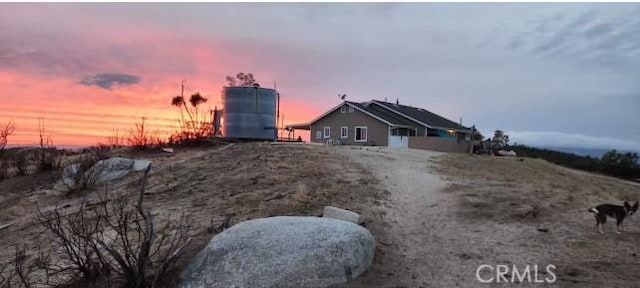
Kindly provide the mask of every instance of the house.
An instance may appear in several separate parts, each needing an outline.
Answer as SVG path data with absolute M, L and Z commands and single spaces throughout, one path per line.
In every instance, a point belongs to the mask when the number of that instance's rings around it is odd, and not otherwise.
M 374 100 L 367 102 L 357 102 L 345 101 L 309 122 L 304 124 L 290 125 L 286 128 L 310 130 L 310 142 L 319 143 L 350 145 L 385 146 L 393 147 L 425 149 L 447 152 L 466 152 L 470 150 L 472 129 L 421 108 L 381 101 Z

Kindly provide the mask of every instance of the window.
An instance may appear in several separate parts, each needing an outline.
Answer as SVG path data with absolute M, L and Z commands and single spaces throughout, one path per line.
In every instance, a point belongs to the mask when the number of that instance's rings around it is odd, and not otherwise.
M 344 106 L 341 106 L 340 112 L 342 113 L 346 113 L 347 109 L 346 105 L 342 105 Z
M 341 138 L 348 138 L 348 126 L 341 126 Z
M 321 139 L 322 137 L 322 132 L 321 130 L 317 130 L 316 133 L 316 139 Z
M 330 138 L 331 136 L 331 127 L 327 126 L 325 126 L 324 129 L 324 138 Z
M 355 142 L 367 142 L 368 130 L 369 129 L 365 126 L 358 126 L 356 127 L 355 128 Z
M 349 113 L 354 112 L 354 107 L 350 106 L 349 106 L 348 110 L 349 108 Z

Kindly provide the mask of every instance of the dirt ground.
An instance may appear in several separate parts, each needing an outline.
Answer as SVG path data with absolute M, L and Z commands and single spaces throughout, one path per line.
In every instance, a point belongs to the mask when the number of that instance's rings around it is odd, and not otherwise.
M 189 215 L 195 226 L 194 240 L 179 264 L 178 270 L 192 257 L 203 248 L 212 236 L 207 228 L 220 225 L 226 217 L 230 217 L 230 225 L 249 219 L 280 215 L 320 215 L 324 206 L 333 205 L 368 215 L 368 221 L 382 222 L 379 201 L 385 197 L 383 191 L 377 188 L 378 182 L 368 171 L 344 157 L 330 151 L 328 147 L 305 145 L 274 145 L 267 143 L 237 143 L 216 147 L 176 149 L 176 153 L 123 151 L 112 155 L 152 160 L 152 168 L 145 198 L 145 205 L 150 208 L 157 222 L 161 222 L 168 218 L 174 218 L 183 213 Z M 30 248 L 49 245 L 51 235 L 45 232 L 35 219 L 35 202 L 44 210 L 56 207 L 73 210 L 78 207 L 83 199 L 88 203 L 99 201 L 96 190 L 102 191 L 103 187 L 77 195 L 68 196 L 53 188 L 60 171 L 8 179 L 0 182 L 0 226 L 13 223 L 10 227 L 0 230 L 0 263 L 6 263 L 13 257 L 16 246 L 25 244 Z M 131 175 L 112 186 L 114 190 L 136 196 L 137 175 Z
M 596 234 L 594 227 L 595 221 L 587 209 L 601 203 L 620 203 L 624 199 L 635 200 L 639 198 L 640 189 L 639 185 L 612 178 L 566 169 L 538 159 L 503 158 L 457 154 L 444 154 L 426 151 L 343 147 L 338 151 L 370 170 L 382 183 L 383 188 L 391 193 L 385 205 L 388 235 L 378 233 L 377 237 L 385 237 L 371 271 L 346 287 L 535 287 L 539 286 L 560 287 L 636 287 L 640 273 L 640 226 L 634 216 L 626 220 L 625 234 L 614 234 L 615 225 L 608 221 L 605 235 Z M 553 271 L 557 278 L 553 284 L 521 283 L 498 283 L 484 284 L 477 281 L 476 270 L 481 264 L 515 266 L 522 272 L 528 264 L 540 267 L 539 280 L 551 276 L 542 272 L 549 263 L 557 267 Z M 480 274 L 484 280 L 496 275 L 485 269 Z
M 331 147 L 311 145 L 276 145 L 265 143 L 238 143 L 213 147 L 176 149 L 176 153 L 120 151 L 112 155 L 153 160 L 145 202 L 158 222 L 187 212 L 195 225 L 195 238 L 177 270 L 212 238 L 208 228 L 219 224 L 228 216 L 232 224 L 249 219 L 279 215 L 320 215 L 323 206 L 332 205 L 352 210 L 365 215 L 365 225 L 377 239 L 377 248 L 373 266 L 361 277 L 341 287 L 533 287 L 541 284 L 521 283 L 508 285 L 478 283 L 476 270 L 480 264 L 497 265 L 555 265 L 556 283 L 541 286 L 560 287 L 635 287 L 640 273 L 640 227 L 635 217 L 625 220 L 625 234 L 614 234 L 614 223 L 607 222 L 604 236 L 595 232 L 595 221 L 587 209 L 601 203 L 619 203 L 624 199 L 635 200 L 639 198 L 640 186 L 616 179 L 568 169 L 535 159 L 506 158 L 440 153 L 418 150 L 402 150 L 377 147 Z M 35 202 L 46 209 L 57 207 L 72 209 L 84 201 L 98 201 L 95 190 L 71 196 L 52 189 L 60 171 L 7 179 L 0 183 L 0 225 L 13 224 L 0 231 L 0 263 L 10 261 L 15 246 L 26 244 L 30 247 L 49 244 L 50 238 L 35 220 Z M 135 195 L 135 174 L 112 186 L 120 192 Z

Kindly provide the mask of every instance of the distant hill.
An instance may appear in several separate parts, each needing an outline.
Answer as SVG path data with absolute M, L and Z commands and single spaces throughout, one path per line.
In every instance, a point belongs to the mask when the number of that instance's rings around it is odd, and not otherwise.
M 587 148 L 583 148 L 561 147 L 554 147 L 550 146 L 548 147 L 539 147 L 539 148 L 557 151 L 574 154 L 584 156 L 589 156 L 593 157 L 598 158 L 602 157 L 602 155 L 611 150 L 609 149 L 603 149 Z
M 535 147 L 537 148 L 550 150 L 562 152 L 584 156 L 588 156 L 597 158 L 601 158 L 601 156 L 613 149 L 590 148 L 565 147 L 560 147 L 547 146 L 543 147 Z M 618 151 L 623 153 L 628 152 L 634 152 L 640 154 L 640 151 L 618 150 Z
M 565 148 L 561 149 L 539 148 L 522 145 L 514 145 L 509 147 L 514 150 L 518 156 L 544 159 L 550 162 L 572 168 L 587 171 L 600 173 L 627 179 L 635 179 L 640 178 L 640 163 L 633 164 L 633 162 L 620 162 L 602 159 L 602 155 L 607 152 L 600 149 L 569 149 Z M 619 152 L 618 157 L 623 157 L 625 152 Z

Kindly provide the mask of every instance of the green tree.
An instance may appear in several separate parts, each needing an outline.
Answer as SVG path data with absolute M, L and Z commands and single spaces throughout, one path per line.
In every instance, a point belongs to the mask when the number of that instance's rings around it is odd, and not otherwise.
M 616 167 L 626 169 L 636 169 L 640 168 L 640 165 L 638 161 L 639 157 L 637 153 L 628 152 L 624 153 L 619 152 L 614 149 L 604 154 L 601 159 L 603 165 L 611 167 Z

